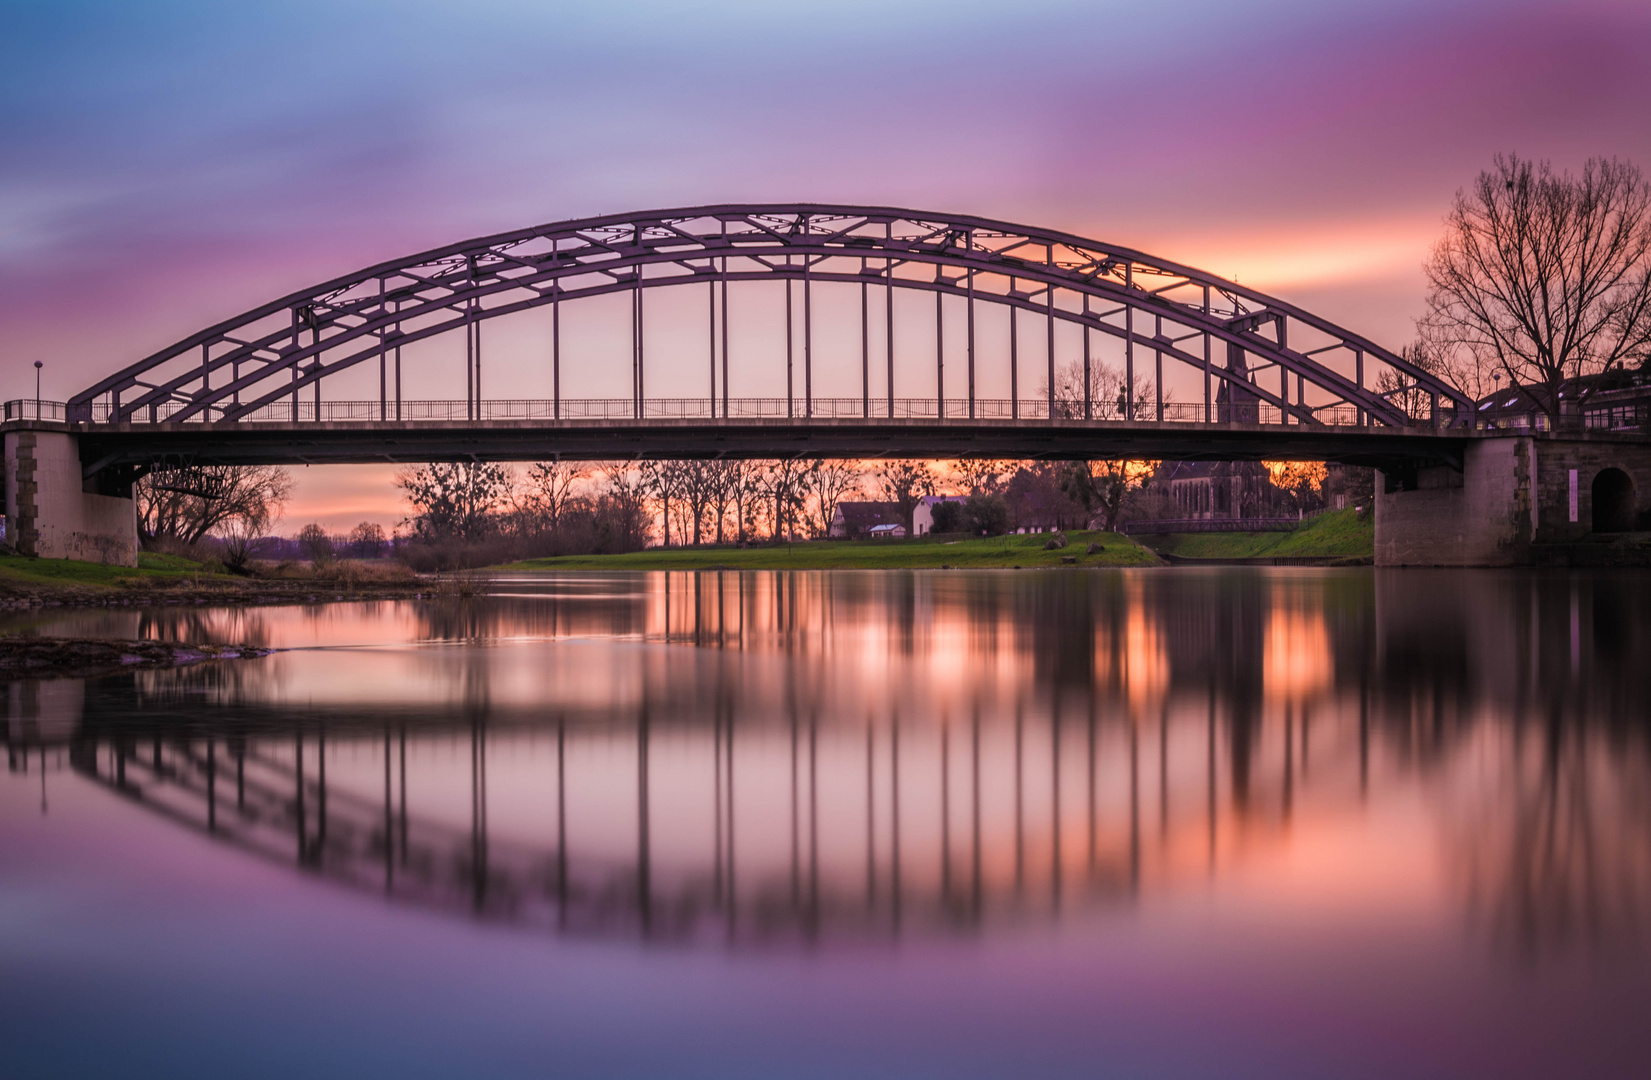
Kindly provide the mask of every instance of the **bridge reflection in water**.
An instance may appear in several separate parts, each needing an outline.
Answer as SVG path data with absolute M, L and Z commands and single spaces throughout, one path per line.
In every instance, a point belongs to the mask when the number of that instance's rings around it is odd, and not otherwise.
M 681 574 L 500 580 L 493 595 L 453 601 L 63 616 L 52 632 L 258 641 L 293 650 L 255 661 L 74 683 L 12 684 L 8 741 L 14 771 L 27 767 L 33 747 L 66 746 L 72 769 L 145 808 L 235 847 L 410 904 L 565 933 L 740 944 L 961 932 L 1150 902 L 1193 884 L 1282 865 L 1378 901 L 1413 888 L 1441 852 L 1451 894 L 1497 942 L 1526 950 L 1636 938 L 1651 911 L 1651 772 L 1646 681 L 1632 666 L 1651 636 L 1642 582 L 1603 578 L 1277 570 L 1204 574 Z M 1378 821 L 1415 863 L 1397 875 L 1368 836 Z M 1405 827 L 1388 811 L 1418 797 L 1428 811 Z

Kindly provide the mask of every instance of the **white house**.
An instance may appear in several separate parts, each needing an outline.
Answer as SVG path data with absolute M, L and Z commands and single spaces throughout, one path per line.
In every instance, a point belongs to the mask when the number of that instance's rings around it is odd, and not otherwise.
M 949 502 L 961 504 L 967 501 L 965 496 L 925 496 L 913 509 L 913 534 L 917 536 L 925 535 L 932 531 L 933 517 L 933 509 L 936 505 Z

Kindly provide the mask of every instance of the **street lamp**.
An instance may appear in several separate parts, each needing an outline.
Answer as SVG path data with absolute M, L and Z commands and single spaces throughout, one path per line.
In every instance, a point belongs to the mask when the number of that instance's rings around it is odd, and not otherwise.
M 41 409 L 40 400 L 41 370 L 44 364 L 37 359 L 34 363 L 37 378 L 36 399 L 36 416 L 37 422 L 41 417 Z

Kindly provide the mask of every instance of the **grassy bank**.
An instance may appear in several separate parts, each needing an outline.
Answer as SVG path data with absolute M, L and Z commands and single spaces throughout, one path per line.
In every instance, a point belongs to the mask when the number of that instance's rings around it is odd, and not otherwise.
M 820 541 L 747 548 L 655 549 L 619 555 L 569 556 L 528 560 L 493 569 L 500 570 L 708 570 L 713 569 L 772 570 L 789 569 L 1004 568 L 1066 565 L 1062 557 L 1073 558 L 1079 566 L 1151 566 L 1160 562 L 1151 552 L 1127 537 L 1112 533 L 1070 531 L 1068 548 L 1044 551 L 1047 535 L 1019 535 L 973 539 L 926 539 L 874 541 Z M 1102 549 L 1094 555 L 1086 553 L 1092 542 Z
M 62 559 L 38 559 L 12 555 L 0 555 L 0 586 L 27 587 L 76 586 L 95 588 L 128 588 L 136 586 L 175 586 L 215 577 L 228 580 L 226 576 L 190 559 L 151 552 L 139 554 L 137 567 L 116 566 Z
M 1353 509 L 1328 512 L 1307 520 L 1296 530 L 1284 532 L 1183 533 L 1138 537 L 1143 543 L 1158 553 L 1189 558 L 1230 559 L 1280 557 L 1351 558 L 1371 556 L 1374 549 L 1374 517 L 1367 512 L 1361 519 Z
M 400 564 L 338 561 L 316 569 L 306 564 L 258 564 L 251 576 L 228 575 L 216 562 L 200 562 L 181 556 L 142 552 L 135 568 L 74 561 L 0 555 L 0 608 L 34 607 L 46 604 L 94 606 L 199 603 L 241 604 L 302 603 L 351 598 L 399 598 L 443 592 L 447 583 L 422 581 Z

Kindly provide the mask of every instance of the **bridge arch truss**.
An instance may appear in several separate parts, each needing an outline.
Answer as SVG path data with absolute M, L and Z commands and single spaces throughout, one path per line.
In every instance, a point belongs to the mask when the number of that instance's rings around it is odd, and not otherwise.
M 889 208 L 797 204 L 706 206 L 568 221 L 468 241 L 368 268 L 271 302 L 188 337 L 110 376 L 70 399 L 67 420 L 138 423 L 324 419 L 497 419 L 483 394 L 482 327 L 488 320 L 533 309 L 552 309 L 552 392 L 543 419 L 696 414 L 713 419 L 751 415 L 731 391 L 729 291 L 743 282 L 782 281 L 787 285 L 786 396 L 774 409 L 792 419 L 847 415 L 876 418 L 1183 420 L 1439 427 L 1471 421 L 1471 402 L 1454 388 L 1377 344 L 1297 307 L 1205 272 L 1112 244 L 982 218 Z M 631 392 L 629 401 L 608 401 L 598 410 L 562 395 L 564 373 L 580 361 L 563 353 L 561 307 L 611 293 L 631 296 Z M 649 398 L 645 295 L 655 288 L 704 289 L 704 398 L 668 406 Z M 812 290 L 816 284 L 859 286 L 860 397 L 857 401 L 816 397 Z M 453 332 L 464 335 L 466 399 L 440 416 L 417 414 L 402 396 L 402 348 Z M 932 364 L 935 398 L 896 402 L 895 290 L 919 290 L 936 296 L 934 355 L 899 357 L 900 364 Z M 1010 310 L 1009 400 L 983 398 L 975 391 L 988 356 L 975 327 L 978 304 L 998 304 Z M 322 408 L 322 382 L 362 365 L 377 366 L 377 402 L 354 402 L 344 414 Z M 1057 323 L 1081 328 L 1082 394 L 1057 395 Z M 1122 352 L 1121 398 L 1102 402 L 1092 391 L 1093 342 L 1108 341 Z M 1201 401 L 1165 403 L 1164 362 L 1192 368 L 1203 388 Z M 1406 400 L 1427 403 L 1419 418 L 1372 383 L 1382 368 L 1396 373 Z M 1020 355 L 1020 318 L 1042 321 L 1046 348 Z M 947 298 L 966 309 L 964 342 L 945 343 Z M 871 291 L 884 291 L 882 327 L 873 325 Z

